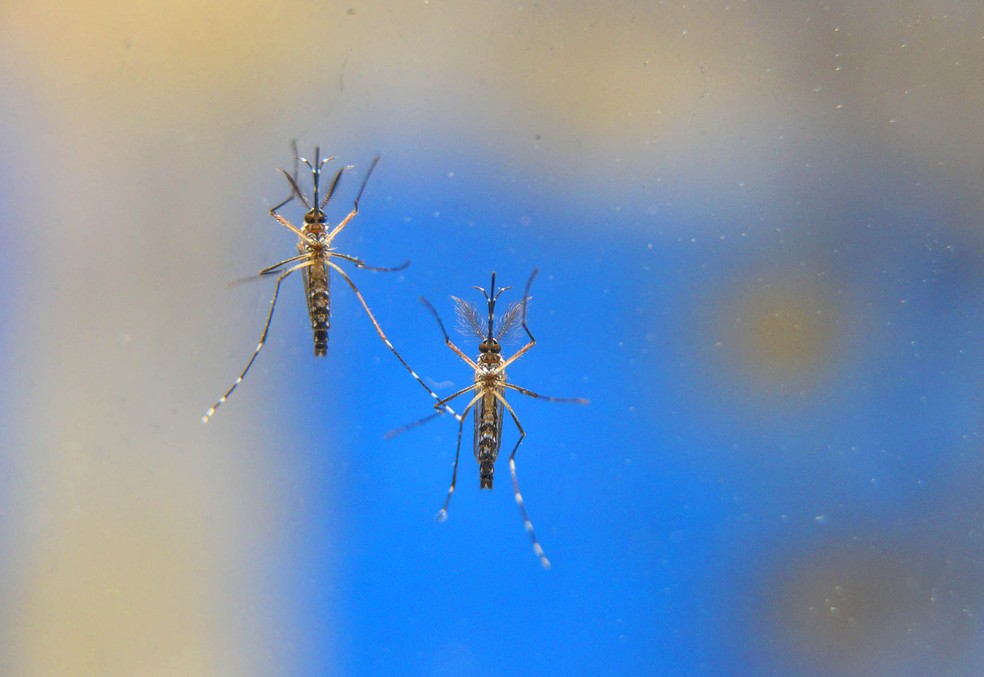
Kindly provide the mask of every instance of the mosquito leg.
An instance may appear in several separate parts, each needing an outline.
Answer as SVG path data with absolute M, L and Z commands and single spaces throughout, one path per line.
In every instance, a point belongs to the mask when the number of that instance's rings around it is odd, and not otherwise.
M 476 388 L 475 384 L 459 391 L 448 397 L 442 399 L 435 403 L 434 408 L 438 411 L 423 418 L 387 432 L 384 436 L 386 439 L 390 439 L 407 431 L 424 424 L 443 414 L 443 409 L 447 403 L 465 393 Z
M 290 195 L 286 199 L 271 210 L 272 212 L 279 209 L 292 200 L 295 196 L 298 197 L 306 209 L 310 210 L 311 206 L 307 200 L 304 194 L 300 189 L 298 183 L 299 167 L 299 163 L 302 159 L 299 155 L 296 140 L 292 140 L 291 146 L 292 148 L 294 161 L 293 166 L 293 173 L 289 174 L 283 169 L 277 170 L 287 178 L 292 190 Z M 310 168 L 311 166 L 307 160 L 303 160 Z
M 299 199 L 306 209 L 311 209 L 310 205 L 307 199 L 301 190 L 297 182 L 298 170 L 297 156 L 295 152 L 294 174 L 292 176 L 282 169 L 277 169 L 287 180 L 291 187 L 291 191 L 288 197 L 271 209 L 270 212 L 274 213 L 287 204 L 296 197 Z
M 443 414 L 445 405 L 452 400 L 465 393 L 476 388 L 476 385 L 472 385 L 457 392 L 435 403 L 434 408 L 438 411 L 423 418 L 387 432 L 384 436 L 385 439 L 391 439 L 409 430 L 420 426 Z
M 279 203 L 270 210 L 271 213 L 274 213 L 294 199 L 295 196 L 293 191 L 286 199 Z
M 359 191 L 354 202 L 355 211 L 357 211 L 360 200 L 370 177 L 380 159 L 380 155 L 376 155 L 370 165 L 364 178 Z
M 282 169 L 277 170 L 285 176 L 290 184 L 291 190 L 289 194 L 286 198 L 271 209 L 270 212 L 274 213 L 281 208 L 298 196 L 305 207 L 309 208 L 307 201 L 300 189 L 297 183 L 298 169 L 298 156 L 296 142 L 292 142 L 292 147 L 294 151 L 294 171 L 292 176 Z
M 528 327 L 526 321 L 529 293 L 532 283 L 538 272 L 538 269 L 534 269 L 526 284 L 523 295 L 523 306 L 521 326 L 527 334 L 530 339 L 528 343 L 521 348 L 497 367 L 497 372 L 501 372 L 518 359 L 536 344 L 536 341 Z
M 331 231 L 327 237 L 329 241 L 337 235 L 349 222 L 353 218 L 358 214 L 360 200 L 370 177 L 380 158 L 377 154 L 372 162 L 367 172 L 354 202 L 353 210 Z
M 468 413 L 477 401 L 481 399 L 483 393 L 479 393 L 473 398 L 465 408 L 459 418 L 459 426 L 457 439 L 456 452 L 451 481 L 446 498 L 442 507 L 439 511 L 436 516 L 437 521 L 444 522 L 447 518 L 447 509 L 456 486 L 456 477 L 460 453 L 464 421 Z
M 355 257 L 343 254 L 332 252 L 331 255 L 334 258 L 340 258 L 354 263 L 358 268 L 378 272 L 395 272 L 405 270 L 409 265 L 411 261 L 407 260 L 398 266 L 394 267 L 376 267 L 367 265 L 365 262 Z
M 514 488 L 514 498 L 521 512 L 525 528 L 531 540 L 534 552 L 544 569 L 550 569 L 550 563 L 543 550 L 537 538 L 531 521 L 528 515 L 519 487 L 516 469 L 515 456 L 521 443 L 525 437 L 525 432 L 517 416 L 511 406 L 500 393 L 495 392 L 495 396 L 505 407 L 509 412 L 519 432 L 519 437 L 509 457 L 509 465 Z
M 299 151 L 296 139 L 291 139 L 291 148 L 293 156 L 293 175 L 295 182 L 299 172 L 299 159 L 300 161 Z
M 525 286 L 523 296 L 523 301 L 522 326 L 529 337 L 531 344 L 535 344 L 535 340 L 526 323 L 529 294 L 533 281 L 538 273 L 538 269 L 535 268 L 532 272 Z
M 410 264 L 410 260 L 405 260 L 403 263 L 395 267 L 379 267 L 369 266 L 361 262 L 357 264 L 357 268 L 378 272 L 398 272 L 406 269 Z
M 384 436 L 385 439 L 391 439 L 410 430 L 425 424 L 436 418 L 444 413 L 443 411 L 437 411 L 423 418 L 395 429 L 388 431 Z
M 350 211 L 349 213 L 326 237 L 329 241 L 337 235 L 358 213 L 357 207 Z
M 477 364 L 451 341 L 440 317 L 436 310 L 427 299 L 421 296 L 420 300 L 430 311 L 435 318 L 441 330 L 445 340 L 446 345 L 452 350 L 473 369 L 478 370 L 479 368 Z
M 283 266 L 300 261 L 311 256 L 309 253 L 304 253 L 287 259 L 271 266 L 266 267 L 258 272 L 258 276 L 266 276 L 280 273 Z
M 479 387 L 478 383 L 473 385 L 466 387 L 447 397 L 441 399 L 433 405 L 435 409 L 440 409 L 449 402 L 466 393 Z
M 580 404 L 589 404 L 589 400 L 582 398 L 577 398 L 555 397 L 542 395 L 521 387 L 505 382 L 504 387 L 514 390 L 522 394 L 530 397 L 547 401 L 556 402 Z
M 205 414 L 201 420 L 203 424 L 207 424 L 218 408 L 223 404 L 242 381 L 265 344 L 282 281 L 290 274 L 300 269 L 310 266 L 312 262 L 305 261 L 288 269 L 280 274 L 277 279 L 267 318 L 258 344 L 242 372 L 226 392 Z
M 344 270 L 329 260 L 326 264 L 339 273 L 352 289 L 360 302 L 382 341 L 411 375 L 428 393 L 434 400 L 440 403 L 441 399 L 416 373 L 407 363 L 398 352 L 387 337 L 369 307 L 359 289 Z M 461 418 L 447 404 L 443 404 L 443 409 L 457 419 Z
M 231 281 L 228 286 L 233 287 L 255 281 L 259 278 L 262 278 L 274 275 L 279 275 L 283 270 L 283 266 L 304 260 L 310 257 L 310 253 L 305 253 L 290 258 L 268 267 L 261 270 L 255 275 Z
M 286 219 L 275 212 L 274 209 L 270 209 L 270 215 L 278 221 L 279 223 L 293 232 L 304 241 L 308 241 L 308 236 L 302 231 L 292 224 Z
M 535 341 L 531 341 L 518 350 L 518 351 L 495 367 L 497 373 L 501 372 L 517 360 L 530 349 L 535 345 Z

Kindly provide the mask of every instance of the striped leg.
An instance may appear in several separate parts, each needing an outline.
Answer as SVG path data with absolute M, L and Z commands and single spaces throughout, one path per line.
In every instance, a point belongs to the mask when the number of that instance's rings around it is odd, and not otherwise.
M 458 466 L 463 430 L 463 423 L 468 413 L 477 402 L 482 398 L 483 394 L 480 392 L 468 404 L 463 411 L 459 419 L 459 426 L 455 458 L 452 477 L 446 498 L 442 507 L 439 511 L 436 516 L 437 521 L 444 522 L 447 518 L 447 509 L 456 486 L 456 475 Z
M 477 384 L 472 385 L 464 388 L 453 394 L 438 401 L 434 405 L 436 412 L 420 419 L 390 431 L 383 436 L 388 440 L 399 435 L 409 430 L 420 426 L 436 418 L 444 413 L 443 408 L 447 403 L 468 392 L 477 388 Z
M 425 383 L 407 363 L 398 352 L 387 337 L 371 311 L 359 289 L 343 269 L 336 264 L 329 260 L 326 264 L 339 273 L 351 288 L 360 302 L 382 341 L 411 375 L 428 393 L 436 402 L 442 402 L 441 398 Z M 447 404 L 443 404 L 442 409 L 460 421 L 461 417 L 457 414 Z
M 282 281 L 293 272 L 312 265 L 313 261 L 305 261 L 286 270 L 278 275 L 267 318 L 258 345 L 241 373 L 226 392 L 205 414 L 201 420 L 203 424 L 207 424 L 216 411 L 229 397 L 242 381 L 265 344 Z
M 396 272 L 404 270 L 409 266 L 410 262 L 408 259 L 398 266 L 394 267 L 380 267 L 370 266 L 360 259 L 356 257 L 338 253 L 333 251 L 330 255 L 334 258 L 340 258 L 351 262 L 359 268 L 376 272 Z
M 436 320 L 444 337 L 446 345 L 473 369 L 478 370 L 479 368 L 475 361 L 473 360 L 452 342 L 437 311 L 427 299 L 421 296 L 420 300 L 429 310 Z
M 555 397 L 542 395 L 521 387 L 505 382 L 504 387 L 518 392 L 524 395 L 537 399 L 554 402 L 581 404 L 590 404 L 589 400 L 582 398 L 573 398 Z
M 509 412 L 519 432 L 519 438 L 509 457 L 509 465 L 514 488 L 514 498 L 521 512 L 525 528 L 531 540 L 534 552 L 544 569 L 549 570 L 551 565 L 542 548 L 535 533 L 532 523 L 528 515 L 519 487 L 516 469 L 515 456 L 526 434 L 517 416 L 512 408 L 502 395 L 497 392 L 495 394 Z

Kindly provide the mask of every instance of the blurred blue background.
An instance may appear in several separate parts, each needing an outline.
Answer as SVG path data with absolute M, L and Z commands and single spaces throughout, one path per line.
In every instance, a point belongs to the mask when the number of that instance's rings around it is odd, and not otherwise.
M 0 478 L 0 672 L 7 674 L 451 674 L 976 675 L 983 663 L 984 241 L 982 9 L 976 3 L 819 4 L 711 3 L 701 6 L 388 3 L 267 5 L 245 4 L 42 3 L 2 9 L 0 204 L 3 297 Z M 328 212 L 334 222 L 346 214 L 371 157 L 382 153 L 357 217 L 337 240 L 338 249 L 380 267 L 413 260 L 403 273 L 350 272 L 385 330 L 407 361 L 443 396 L 470 383 L 470 369 L 447 348 L 420 295 L 454 325 L 453 294 L 476 302 L 493 269 L 514 301 L 535 267 L 529 322 L 538 344 L 509 371 L 510 381 L 546 395 L 590 398 L 586 407 L 509 397 L 528 434 L 516 458 L 523 496 L 553 569 L 540 570 L 522 526 L 503 457 L 494 492 L 479 491 L 469 422 L 449 520 L 434 521 L 450 481 L 457 425 L 446 417 L 387 441 L 385 432 L 429 413 L 431 401 L 388 352 L 343 280 L 334 277 L 329 356 L 315 360 L 299 276 L 285 281 L 267 345 L 240 389 L 204 428 L 198 419 L 240 371 L 261 332 L 272 283 L 228 284 L 293 254 L 296 240 L 265 214 L 286 192 L 276 167 L 289 167 L 295 137 L 304 156 L 317 144 L 354 167 Z M 504 456 L 517 437 L 506 421 Z

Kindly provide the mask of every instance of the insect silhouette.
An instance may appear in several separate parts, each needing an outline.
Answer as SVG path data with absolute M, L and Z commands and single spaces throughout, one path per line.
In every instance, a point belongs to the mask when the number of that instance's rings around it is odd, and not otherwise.
M 355 198 L 352 210 L 335 226 L 328 223 L 325 211 L 340 182 L 343 172 L 350 167 L 344 166 L 337 171 L 322 198 L 321 191 L 321 168 L 335 157 L 320 158 L 320 147 L 315 148 L 314 162 L 298 157 L 297 146 L 293 144 L 295 160 L 293 175 L 279 169 L 289 183 L 290 193 L 287 198 L 269 210 L 269 215 L 281 225 L 298 236 L 297 254 L 259 271 L 258 277 L 276 276 L 276 282 L 269 310 L 259 342 L 245 367 L 232 385 L 206 413 L 201 420 L 206 424 L 243 380 L 265 344 L 282 282 L 294 272 L 302 271 L 305 294 L 313 335 L 315 357 L 326 356 L 330 323 L 330 271 L 336 271 L 353 291 L 382 341 L 401 363 L 436 400 L 441 399 L 427 387 L 403 359 L 386 336 L 358 288 L 347 273 L 336 263 L 335 259 L 353 263 L 356 268 L 382 272 L 393 272 L 403 270 L 410 264 L 408 260 L 398 266 L 387 268 L 370 266 L 360 259 L 336 250 L 333 241 L 358 213 L 360 200 L 370 177 L 379 160 L 379 155 L 372 161 Z M 307 209 L 302 227 L 298 228 L 277 212 L 296 198 Z M 298 182 L 298 161 L 303 162 L 311 171 L 313 186 L 310 202 L 300 188 Z M 449 406 L 445 410 L 455 415 Z
M 420 298 L 434 316 L 443 334 L 446 345 L 474 370 L 474 383 L 437 402 L 434 406 L 439 410 L 458 397 L 471 393 L 471 398 L 460 414 L 456 452 L 451 482 L 444 503 L 437 516 L 440 522 L 446 519 L 448 506 L 455 489 L 465 417 L 473 411 L 474 426 L 473 451 L 479 466 L 480 489 L 492 489 L 495 463 L 501 449 L 504 411 L 508 411 L 520 435 L 509 456 L 509 464 L 515 500 L 521 512 L 525 528 L 530 537 L 535 554 L 544 568 L 549 570 L 550 564 L 537 538 L 520 491 L 517 475 L 515 457 L 526 433 L 517 415 L 505 397 L 506 390 L 511 390 L 530 397 L 549 401 L 587 404 L 588 400 L 581 398 L 561 398 L 542 395 L 507 381 L 506 369 L 534 346 L 536 342 L 526 322 L 530 288 L 539 270 L 534 269 L 527 281 L 522 299 L 511 303 L 497 318 L 494 311 L 500 295 L 511 287 L 495 288 L 496 273 L 492 273 L 490 290 L 474 286 L 485 298 L 488 312 L 485 316 L 470 302 L 453 296 L 460 327 L 465 335 L 476 336 L 480 341 L 478 358 L 474 361 L 452 342 L 437 311 L 424 297 Z M 528 338 L 528 342 L 509 357 L 502 356 L 502 344 L 520 326 Z M 399 432 L 433 418 L 435 414 L 394 432 Z

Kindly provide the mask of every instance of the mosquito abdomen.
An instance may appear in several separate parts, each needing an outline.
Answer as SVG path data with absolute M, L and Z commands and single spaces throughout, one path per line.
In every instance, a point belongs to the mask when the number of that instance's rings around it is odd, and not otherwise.
M 484 461 L 480 463 L 480 489 L 493 489 L 494 469 L 494 461 Z
M 322 266 L 313 266 L 305 270 L 305 284 L 308 308 L 314 336 L 314 353 L 317 358 L 327 355 L 328 333 L 330 326 L 330 299 L 327 273 Z
M 330 309 L 328 292 L 323 289 L 311 289 L 309 293 L 310 307 L 310 317 L 314 334 L 314 352 L 316 357 L 322 357 L 326 355 L 328 342 L 328 333 L 330 325 Z
M 479 403 L 474 416 L 475 425 L 474 434 L 474 453 L 480 469 L 480 489 L 493 488 L 494 464 L 500 451 L 502 427 L 502 405 L 491 392 L 485 395 Z

